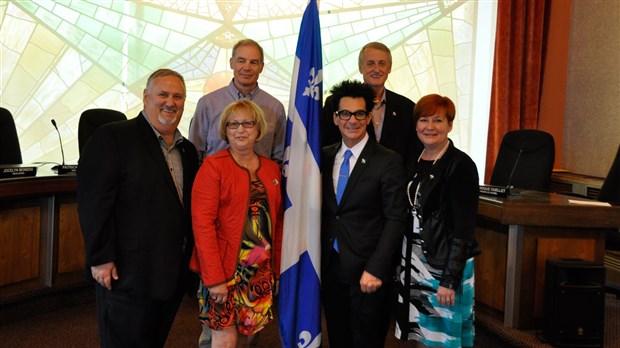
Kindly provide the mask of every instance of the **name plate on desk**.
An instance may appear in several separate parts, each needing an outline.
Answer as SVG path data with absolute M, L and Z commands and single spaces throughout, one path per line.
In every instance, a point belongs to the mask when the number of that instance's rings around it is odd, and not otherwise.
M 503 186 L 487 185 L 480 185 L 479 188 L 479 193 L 485 195 L 489 195 L 502 197 L 506 197 L 510 195 L 510 191 L 511 189 L 512 188 Z
M 77 169 L 77 165 L 64 164 L 62 165 L 57 165 L 53 167 L 52 168 L 53 171 L 58 174 L 76 174 Z
M 27 177 L 31 177 L 36 176 L 37 167 L 32 165 L 16 164 L 12 165 L 0 165 L 0 178 L 6 178 Z

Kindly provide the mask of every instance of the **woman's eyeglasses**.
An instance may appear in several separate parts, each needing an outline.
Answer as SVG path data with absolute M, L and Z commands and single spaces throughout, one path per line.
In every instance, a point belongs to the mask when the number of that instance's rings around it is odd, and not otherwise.
M 256 121 L 245 121 L 241 122 L 235 121 L 231 121 L 226 123 L 226 127 L 229 129 L 237 129 L 241 126 L 246 129 L 252 128 L 256 125 Z

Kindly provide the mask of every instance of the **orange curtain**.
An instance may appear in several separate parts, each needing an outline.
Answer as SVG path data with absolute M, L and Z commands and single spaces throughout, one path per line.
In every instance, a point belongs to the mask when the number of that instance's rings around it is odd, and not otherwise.
M 488 136 L 485 177 L 485 183 L 488 183 L 494 166 L 501 140 L 506 132 L 517 129 L 536 129 L 538 124 L 538 117 L 542 79 L 542 68 L 546 21 L 545 10 L 548 6 L 548 0 L 500 0 L 498 4 L 496 36 Z

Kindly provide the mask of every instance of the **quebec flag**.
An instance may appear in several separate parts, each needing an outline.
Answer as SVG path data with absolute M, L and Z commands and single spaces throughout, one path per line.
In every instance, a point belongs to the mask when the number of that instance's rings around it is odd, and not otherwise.
M 313 348 L 321 346 L 320 284 L 320 213 L 321 209 L 320 136 L 320 123 L 322 100 L 322 55 L 319 16 L 316 0 L 310 0 L 302 18 L 292 78 L 283 167 L 284 211 L 281 273 L 278 305 L 279 327 L 283 348 Z

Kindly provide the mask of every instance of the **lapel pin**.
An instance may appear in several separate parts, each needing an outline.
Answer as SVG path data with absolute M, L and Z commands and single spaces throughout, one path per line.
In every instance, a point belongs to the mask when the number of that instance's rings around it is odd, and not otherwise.
M 396 117 L 394 116 L 396 116 L 396 112 L 394 111 L 392 112 L 392 116 Z
M 362 165 L 363 164 L 367 163 L 366 162 L 366 161 L 363 157 L 361 160 Z
M 430 174 L 430 178 L 431 180 L 434 179 L 434 175 L 432 174 Z
M 280 182 L 276 179 L 273 180 L 274 185 L 278 185 L 279 183 Z

